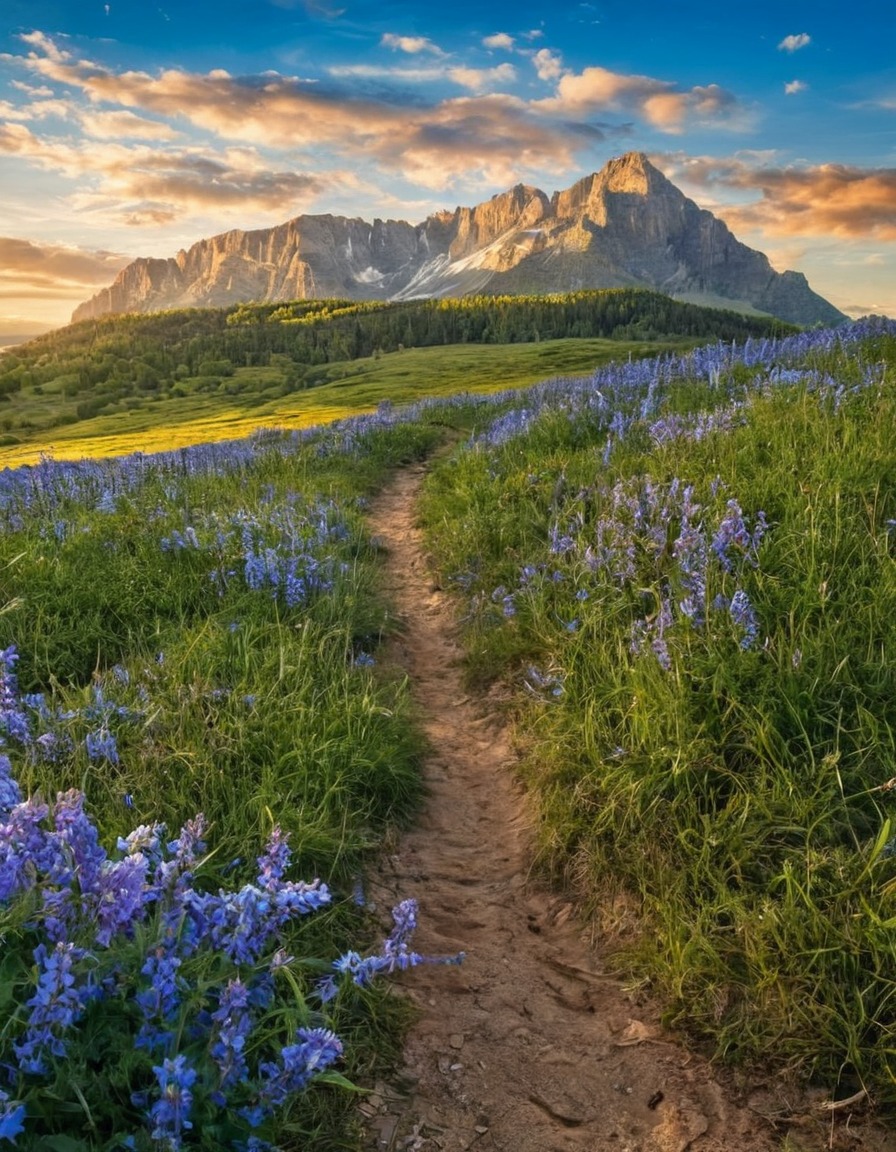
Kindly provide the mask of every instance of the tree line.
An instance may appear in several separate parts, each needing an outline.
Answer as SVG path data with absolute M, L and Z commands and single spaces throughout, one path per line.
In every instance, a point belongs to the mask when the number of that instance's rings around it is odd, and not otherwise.
M 407 348 L 459 344 L 505 344 L 575 337 L 644 340 L 681 336 L 737 342 L 749 336 L 780 334 L 793 328 L 770 317 L 751 316 L 679 302 L 655 292 L 631 289 L 615 289 L 532 296 L 489 296 L 385 302 L 336 299 L 237 305 L 218 309 L 182 309 L 146 314 L 123 314 L 87 320 L 47 334 L 17 348 L 0 360 L 0 399 L 23 388 L 52 382 L 67 397 L 120 386 L 150 392 L 191 376 L 225 376 L 241 366 L 270 366 L 272 357 L 287 357 L 298 367 L 357 359 Z

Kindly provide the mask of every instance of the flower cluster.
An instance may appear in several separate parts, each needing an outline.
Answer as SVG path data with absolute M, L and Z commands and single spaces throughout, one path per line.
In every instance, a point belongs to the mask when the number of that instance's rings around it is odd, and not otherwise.
M 325 883 L 288 880 L 290 853 L 287 837 L 276 826 L 259 861 L 255 880 L 233 891 L 211 892 L 199 881 L 206 847 L 203 817 L 187 822 L 176 839 L 166 842 L 164 825 L 142 825 L 118 840 L 115 854 L 106 853 L 78 790 L 59 794 L 53 804 L 23 798 L 8 756 L 0 754 L 0 913 L 17 910 L 18 934 L 6 941 L 7 957 L 13 941 L 32 942 L 34 984 L 5 1026 L 0 1062 L 25 1099 L 68 1060 L 94 1003 L 130 1022 L 135 1050 L 159 1057 L 145 1068 L 146 1080 L 132 1094 L 135 1120 L 142 1114 L 152 1139 L 171 1152 L 188 1142 L 197 1107 L 224 1113 L 236 1146 L 266 1146 L 256 1134 L 286 1101 L 342 1055 L 342 1043 L 326 1026 L 298 1027 L 286 1043 L 273 1050 L 255 1039 L 266 1013 L 278 1012 L 276 974 L 293 963 L 279 944 L 288 922 L 328 905 L 332 898 Z M 358 983 L 423 962 L 457 963 L 461 957 L 425 958 L 409 949 L 416 922 L 416 904 L 408 900 L 394 909 L 394 929 L 375 955 L 363 958 L 352 952 L 334 962 L 333 969 Z M 0 1134 L 11 1141 L 28 1128 L 28 1105 L 0 1090 Z M 7 677 L 7 708 L 20 706 Z M 210 983 L 204 972 L 218 973 Z

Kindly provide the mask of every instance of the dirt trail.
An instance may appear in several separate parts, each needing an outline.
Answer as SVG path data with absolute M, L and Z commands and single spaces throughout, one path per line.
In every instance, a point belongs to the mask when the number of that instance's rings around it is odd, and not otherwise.
M 733 1149 L 761 1152 L 780 1147 L 780 1136 L 728 1086 L 723 1087 L 703 1061 L 661 1030 L 654 1007 L 601 970 L 600 957 L 585 943 L 563 900 L 537 886 L 529 878 L 530 824 L 525 799 L 512 774 L 513 754 L 500 712 L 463 692 L 452 604 L 433 584 L 415 521 L 415 500 L 425 469 L 405 469 L 371 509 L 371 529 L 384 547 L 387 585 L 403 629 L 388 657 L 407 671 L 432 750 L 425 769 L 429 800 L 416 827 L 404 836 L 372 881 L 374 899 L 383 910 L 400 898 L 417 897 L 421 910 L 415 948 L 429 954 L 467 953 L 462 967 L 420 967 L 401 979 L 422 1012 L 406 1046 L 402 1089 L 382 1085 L 365 1104 L 370 1149 L 418 1152 L 574 1152 L 729 1152 Z M 800 1148 L 827 1147 L 824 1123 L 799 1135 Z M 767 1093 L 761 1111 L 774 1108 Z

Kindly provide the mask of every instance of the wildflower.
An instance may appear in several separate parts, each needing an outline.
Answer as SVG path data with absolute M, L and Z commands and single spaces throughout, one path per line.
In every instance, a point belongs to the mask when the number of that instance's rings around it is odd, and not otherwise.
M 0 1138 L 8 1140 L 14 1144 L 15 1138 L 24 1131 L 25 1105 L 15 1101 L 10 1102 L 9 1095 L 0 1088 Z
M 66 1047 L 61 1035 L 79 1018 L 92 991 L 87 985 L 79 987 L 72 966 L 87 954 L 70 943 L 58 942 L 51 952 L 43 943 L 34 950 L 34 958 L 40 972 L 36 992 L 25 1004 L 31 1009 L 23 1039 L 12 1045 L 20 1068 L 25 1073 L 44 1073 L 46 1069 L 44 1058 L 45 1051 L 59 1058 L 65 1058 Z
M 98 731 L 86 734 L 85 744 L 88 757 L 93 763 L 104 759 L 115 766 L 120 762 L 115 737 L 104 724 Z
M 149 1117 L 153 1124 L 151 1135 L 152 1139 L 164 1142 L 164 1147 L 171 1152 L 177 1152 L 182 1146 L 181 1138 L 184 1131 L 192 1128 L 192 1124 L 188 1118 L 192 1099 L 191 1089 L 197 1078 L 197 1073 L 187 1062 L 186 1057 L 179 1055 L 172 1059 L 166 1059 L 161 1066 L 153 1067 L 162 1096 L 149 1110 Z
M 211 1015 L 216 1029 L 216 1037 L 211 1048 L 211 1054 L 221 1073 L 220 1088 L 226 1088 L 243 1080 L 249 1074 L 245 1056 L 245 1043 L 252 1030 L 253 1021 L 249 1008 L 248 992 L 244 983 L 237 978 L 229 981 L 221 994 L 218 1009 Z
M 268 1113 L 280 1105 L 292 1094 L 306 1087 L 315 1074 L 326 1069 L 341 1056 L 343 1049 L 341 1041 L 332 1031 L 322 1028 L 301 1028 L 297 1030 L 298 1042 L 283 1048 L 279 1063 L 263 1062 L 259 1068 L 262 1084 L 260 1095 L 260 1107 Z
M 271 833 L 265 853 L 257 859 L 259 867 L 258 884 L 272 893 L 281 882 L 291 856 L 287 837 L 283 835 L 279 825 L 275 825 Z
M 732 619 L 744 632 L 739 645 L 742 650 L 749 649 L 754 644 L 758 634 L 759 625 L 755 612 L 747 594 L 739 588 L 734 594 L 729 607 L 729 611 Z
M 12 776 L 12 767 L 8 756 L 0 752 L 0 820 L 4 819 L 4 814 L 21 802 L 21 794 L 18 783 Z

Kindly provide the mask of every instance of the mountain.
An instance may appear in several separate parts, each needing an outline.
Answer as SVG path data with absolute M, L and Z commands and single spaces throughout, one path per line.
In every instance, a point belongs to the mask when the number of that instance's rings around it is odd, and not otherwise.
M 307 214 L 270 229 L 227 232 L 202 241 L 168 259 L 140 258 L 123 269 L 112 284 L 74 311 L 73 322 L 115 312 L 143 312 L 189 306 L 225 306 L 246 301 L 280 301 L 310 298 L 401 299 L 466 295 L 478 292 L 518 294 L 563 292 L 586 288 L 642 287 L 697 303 L 767 313 L 796 324 L 838 323 L 846 317 L 811 289 L 802 273 L 775 273 L 765 255 L 740 243 L 720 220 L 685 197 L 643 154 L 633 152 L 610 161 L 604 168 L 549 198 L 541 190 L 521 184 L 477 206 L 436 213 L 420 224 Z

